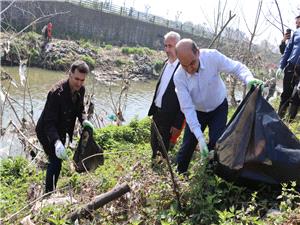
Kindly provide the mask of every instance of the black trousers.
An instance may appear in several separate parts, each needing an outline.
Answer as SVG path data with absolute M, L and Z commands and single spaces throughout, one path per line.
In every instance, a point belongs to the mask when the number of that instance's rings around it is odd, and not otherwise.
M 296 80 L 294 68 L 294 65 L 290 64 L 288 64 L 284 70 L 283 89 L 283 91 L 281 95 L 281 99 L 278 112 L 278 115 L 282 118 L 284 117 L 288 108 L 290 107 L 289 111 L 289 115 L 290 119 L 294 119 L 297 113 L 300 103 L 299 95 L 297 93 L 292 96 L 294 88 L 297 84 L 296 85 Z
M 61 169 L 62 164 L 62 160 L 56 157 L 54 144 L 50 144 L 45 137 L 43 137 L 37 134 L 37 136 L 39 140 L 42 145 L 45 152 L 48 157 L 48 162 L 46 174 L 45 193 L 52 192 L 56 187 L 58 179 Z
M 159 131 L 159 132 L 162 137 L 164 145 L 167 151 L 169 150 L 170 144 L 170 139 L 171 135 L 170 130 L 176 118 L 176 114 L 171 112 L 165 112 L 157 108 L 157 109 L 153 116 L 153 119 Z M 158 139 L 157 133 L 155 130 L 154 125 L 152 120 L 151 129 L 151 142 L 150 140 L 152 151 L 152 158 L 156 157 L 158 152 L 162 153 L 163 157 L 166 157 L 164 156 L 161 144 Z
M 62 160 L 56 157 L 55 153 L 54 155 L 49 155 L 49 162 L 47 168 L 46 179 L 45 192 L 47 193 L 53 191 L 56 187 L 58 179 L 61 169 L 62 164 Z
M 214 110 L 210 112 L 204 112 L 196 111 L 198 120 L 201 125 L 202 133 L 208 126 L 209 130 L 209 138 L 208 149 L 213 150 L 217 141 L 224 131 L 226 127 L 227 118 L 228 112 L 228 103 L 226 98 L 223 102 Z M 190 129 L 187 123 L 185 130 L 182 143 L 179 151 L 177 155 L 177 169 L 179 173 L 183 173 L 187 172 L 189 164 L 191 160 L 196 146 L 197 146 L 198 142 L 195 136 Z

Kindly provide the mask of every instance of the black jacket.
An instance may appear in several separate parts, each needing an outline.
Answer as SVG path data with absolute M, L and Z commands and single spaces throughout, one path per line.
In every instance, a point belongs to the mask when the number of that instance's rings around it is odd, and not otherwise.
M 181 112 L 179 102 L 177 96 L 175 92 L 175 85 L 173 79 L 175 72 L 179 65 L 179 63 L 178 63 L 173 73 L 169 83 L 164 94 L 162 98 L 162 105 L 161 110 L 167 113 L 173 114 L 177 115 L 175 120 L 174 121 L 173 126 L 179 129 L 183 126 L 182 125 L 184 118 L 184 114 Z M 151 106 L 150 107 L 148 114 L 148 116 L 151 116 L 156 112 L 157 108 L 154 101 L 156 97 L 158 88 L 161 81 L 161 78 L 167 64 L 165 63 L 157 84 Z
M 43 146 L 46 153 L 49 154 L 53 153 L 53 147 L 56 140 L 61 140 L 64 144 L 66 140 L 66 134 L 68 134 L 72 142 L 72 138 L 76 119 L 77 117 L 81 123 L 86 118 L 84 108 L 84 100 L 85 88 L 81 87 L 79 91 L 75 92 L 73 95 L 73 100 L 68 80 L 63 80 L 58 83 L 49 91 L 44 109 L 38 121 L 36 128 L 37 137 Z

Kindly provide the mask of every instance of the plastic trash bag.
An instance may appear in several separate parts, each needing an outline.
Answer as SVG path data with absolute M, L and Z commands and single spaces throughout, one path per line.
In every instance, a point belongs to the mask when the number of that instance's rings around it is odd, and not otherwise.
M 215 172 L 221 177 L 226 180 L 235 182 L 241 185 L 250 186 L 265 183 L 277 185 L 283 182 L 296 181 L 298 186 L 300 185 L 300 143 L 297 138 L 281 120 L 270 104 L 262 97 L 259 88 L 249 90 L 245 98 L 239 106 L 229 122 L 226 129 L 217 142 L 215 151 L 217 163 Z
M 74 154 L 73 161 L 74 159 L 75 167 L 76 171 L 80 173 L 81 172 L 85 172 L 86 170 L 91 171 L 95 169 L 100 165 L 103 165 L 104 161 L 103 152 L 102 148 L 96 143 L 93 137 L 93 132 L 92 128 L 88 127 L 85 127 L 82 131 L 78 145 Z M 94 155 L 96 156 L 91 156 Z

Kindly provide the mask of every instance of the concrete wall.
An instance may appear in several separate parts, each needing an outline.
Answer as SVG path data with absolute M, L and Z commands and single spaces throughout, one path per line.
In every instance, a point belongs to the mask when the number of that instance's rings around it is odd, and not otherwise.
M 142 21 L 128 17 L 96 10 L 86 8 L 66 2 L 50 2 L 46 1 L 34 2 L 26 1 L 22 2 L 18 1 L 2 15 L 2 22 L 7 22 L 18 30 L 21 29 L 30 23 L 35 19 L 43 15 L 52 14 L 56 12 L 69 12 L 50 18 L 52 19 L 46 18 L 40 21 L 36 25 L 36 30 L 39 32 L 50 19 L 54 28 L 53 32 L 53 36 L 59 38 L 81 39 L 80 38 L 90 39 L 115 45 L 123 45 L 134 46 L 138 45 L 158 49 L 162 48 L 162 42 L 164 34 L 171 30 L 169 28 L 155 24 Z M 202 46 L 208 46 L 209 40 L 194 36 L 179 30 L 174 30 L 180 33 L 184 37 L 189 37 L 195 40 Z M 10 3 L 8 2 L 1 2 L 1 8 L 3 9 Z M 19 10 L 24 9 L 25 11 Z

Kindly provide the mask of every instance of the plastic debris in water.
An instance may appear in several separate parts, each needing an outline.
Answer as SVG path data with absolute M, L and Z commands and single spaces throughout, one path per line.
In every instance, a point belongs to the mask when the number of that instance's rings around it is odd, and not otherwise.
M 111 114 L 106 117 L 111 121 L 116 121 L 117 120 L 117 116 L 115 114 Z

